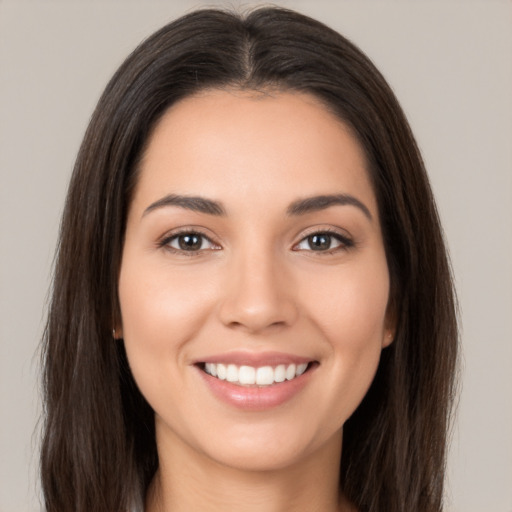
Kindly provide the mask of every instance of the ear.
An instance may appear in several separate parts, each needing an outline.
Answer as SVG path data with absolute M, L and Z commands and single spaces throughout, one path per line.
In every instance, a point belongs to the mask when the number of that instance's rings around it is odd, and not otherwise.
M 114 310 L 111 321 L 112 325 L 112 336 L 114 340 L 119 340 L 123 338 L 123 331 L 122 320 L 119 303 L 117 298 L 116 305 L 113 309 Z
M 388 329 L 384 330 L 384 334 L 382 342 L 382 348 L 388 347 L 393 342 L 394 338 L 394 330 Z
M 396 309 L 391 299 L 387 308 L 385 322 L 385 327 L 383 335 L 382 344 L 382 348 L 388 347 L 394 340 L 397 326 Z
M 122 329 L 123 328 L 117 327 L 112 329 L 112 336 L 114 340 L 118 340 L 123 338 Z
M 112 336 L 114 340 L 119 340 L 123 338 L 123 330 L 122 323 L 119 319 L 121 315 L 116 315 L 116 319 L 113 322 Z

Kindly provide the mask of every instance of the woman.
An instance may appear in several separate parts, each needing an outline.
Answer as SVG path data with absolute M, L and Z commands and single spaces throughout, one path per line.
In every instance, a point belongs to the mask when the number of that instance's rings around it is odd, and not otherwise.
M 99 102 L 79 152 L 65 208 L 49 318 L 45 336 L 45 379 L 46 419 L 41 468 L 47 510 L 203 510 L 442 511 L 446 435 L 453 392 L 457 336 L 452 282 L 437 213 L 421 158 L 405 118 L 391 90 L 369 60 L 346 39 L 316 21 L 284 9 L 258 9 L 245 17 L 214 10 L 196 11 L 168 25 L 142 43 L 117 71 Z

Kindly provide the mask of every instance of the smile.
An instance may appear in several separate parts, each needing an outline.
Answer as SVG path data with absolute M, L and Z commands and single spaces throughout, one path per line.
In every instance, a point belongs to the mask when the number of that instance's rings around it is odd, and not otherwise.
M 234 364 L 212 363 L 205 363 L 202 369 L 211 376 L 240 386 L 253 386 L 262 387 L 293 380 L 301 375 L 308 369 L 309 363 L 295 364 L 281 364 L 274 367 L 270 366 L 255 367 L 245 365 L 239 366 Z
M 255 412 L 268 410 L 283 405 L 291 400 L 302 391 L 314 377 L 320 364 L 317 360 L 295 354 L 267 351 L 257 353 L 244 351 L 235 351 L 213 355 L 194 361 L 193 366 L 209 392 L 222 402 L 240 410 Z

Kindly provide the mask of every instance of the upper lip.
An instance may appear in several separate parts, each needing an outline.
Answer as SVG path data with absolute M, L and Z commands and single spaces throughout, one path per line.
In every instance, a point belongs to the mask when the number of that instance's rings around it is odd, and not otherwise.
M 196 360 L 193 364 L 209 363 L 220 364 L 218 363 L 229 364 L 233 364 L 239 366 L 250 366 L 255 367 L 284 365 L 309 363 L 315 360 L 314 359 L 286 353 L 272 351 L 266 352 L 258 352 L 234 351 L 208 356 L 203 359 Z

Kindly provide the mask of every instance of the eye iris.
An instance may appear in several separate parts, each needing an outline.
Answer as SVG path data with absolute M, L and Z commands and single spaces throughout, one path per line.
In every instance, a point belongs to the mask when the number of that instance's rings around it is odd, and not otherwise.
M 316 234 L 308 237 L 308 242 L 312 250 L 325 250 L 330 248 L 331 244 L 331 236 L 327 234 Z
M 180 249 L 187 251 L 192 251 L 200 249 L 202 244 L 202 239 L 200 235 L 192 234 L 187 234 L 183 235 L 179 235 L 178 242 Z

